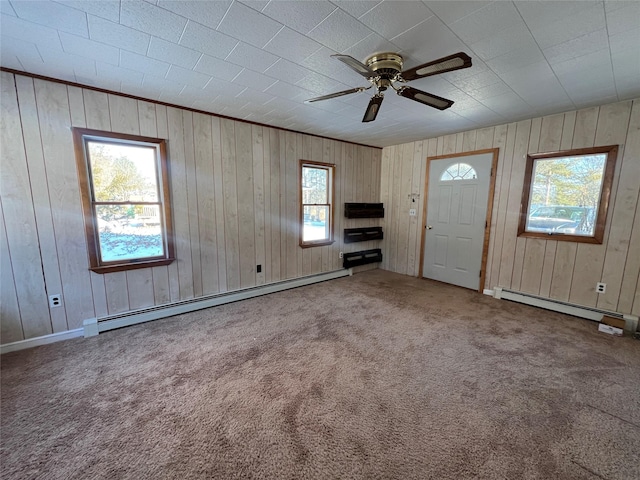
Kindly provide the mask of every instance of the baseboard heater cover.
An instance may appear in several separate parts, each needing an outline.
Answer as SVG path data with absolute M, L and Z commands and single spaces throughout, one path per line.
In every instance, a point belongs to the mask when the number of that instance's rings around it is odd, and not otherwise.
M 97 318 L 92 318 L 84 320 L 84 336 L 88 337 L 97 335 L 102 332 L 168 317 L 238 301 L 303 286 L 352 275 L 352 269 L 340 270 L 302 277 L 219 294 L 136 310 L 120 314 Z
M 625 320 L 625 330 L 635 332 L 638 326 L 638 316 L 618 313 L 600 309 L 573 304 L 566 302 L 551 299 L 499 287 L 494 287 L 493 292 L 494 298 L 507 300 L 530 305 L 595 321 L 600 322 L 605 315 Z

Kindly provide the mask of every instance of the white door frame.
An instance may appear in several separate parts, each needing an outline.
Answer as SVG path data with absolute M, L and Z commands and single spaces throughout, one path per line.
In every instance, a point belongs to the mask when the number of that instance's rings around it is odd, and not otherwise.
M 422 225 L 419 271 L 418 277 L 423 279 L 423 270 L 426 230 L 427 222 L 426 224 L 428 204 L 429 174 L 431 161 L 436 160 L 462 158 L 469 156 L 489 153 L 493 154 L 490 177 L 489 191 L 488 195 L 486 220 L 481 265 L 481 270 L 479 287 L 478 291 L 482 293 L 484 289 L 486 274 L 486 265 L 488 254 L 489 243 L 495 186 L 496 174 L 499 152 L 499 148 L 493 148 L 467 152 L 427 157 L 426 174 L 425 176 Z

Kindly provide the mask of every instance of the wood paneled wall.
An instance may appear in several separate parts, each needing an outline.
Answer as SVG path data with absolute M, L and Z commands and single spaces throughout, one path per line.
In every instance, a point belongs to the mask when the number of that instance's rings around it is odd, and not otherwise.
M 343 219 L 343 202 L 377 202 L 379 198 L 381 150 L 251 124 L 43 80 L 2 72 L 0 130 L 2 168 L 0 178 L 1 344 L 81 327 L 83 320 L 268 283 L 342 268 L 339 253 L 377 247 L 377 242 L 342 245 L 342 228 L 379 225 L 379 221 Z M 167 266 L 98 275 L 89 270 L 71 131 L 72 126 L 166 138 L 168 147 L 177 261 Z M 330 246 L 303 249 L 299 248 L 298 159 L 336 163 L 335 243 Z M 47 295 L 62 293 L 63 307 L 49 309 Z M 262 265 L 262 273 L 255 272 L 257 264 Z
M 386 228 L 383 246 L 384 260 L 381 268 L 405 274 L 418 276 L 419 266 L 426 157 L 431 156 L 464 152 L 496 147 L 500 148 L 487 266 L 486 289 L 499 286 L 581 305 L 640 315 L 640 100 L 634 100 L 460 133 L 385 148 L 382 155 L 381 198 L 389 213 L 381 224 Z M 526 154 L 611 144 L 620 145 L 604 241 L 601 245 L 516 237 Z M 607 283 L 607 293 L 598 295 L 595 291 L 596 282 Z M 418 216 L 409 217 L 409 208 L 419 208 Z M 409 197 L 412 192 L 420 197 L 414 204 Z

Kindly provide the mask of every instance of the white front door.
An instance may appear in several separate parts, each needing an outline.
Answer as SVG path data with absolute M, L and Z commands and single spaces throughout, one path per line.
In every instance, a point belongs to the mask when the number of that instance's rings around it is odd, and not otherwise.
M 427 210 L 424 252 L 423 277 L 477 290 L 479 288 L 488 200 L 493 153 L 482 154 L 430 160 L 427 199 Z

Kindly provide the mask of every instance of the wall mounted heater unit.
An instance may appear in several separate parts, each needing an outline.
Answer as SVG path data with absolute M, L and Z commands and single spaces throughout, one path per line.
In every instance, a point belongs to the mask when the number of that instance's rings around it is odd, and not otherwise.
M 595 321 L 600 322 L 604 315 L 610 316 L 616 318 L 624 319 L 625 323 L 625 331 L 635 332 L 638 325 L 638 317 L 633 315 L 628 315 L 595 308 L 587 307 L 550 299 L 530 294 L 519 292 L 499 287 L 495 287 L 493 291 L 494 298 L 507 300 L 530 305 Z

